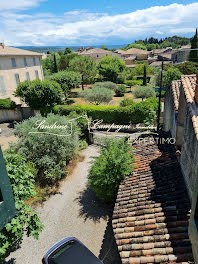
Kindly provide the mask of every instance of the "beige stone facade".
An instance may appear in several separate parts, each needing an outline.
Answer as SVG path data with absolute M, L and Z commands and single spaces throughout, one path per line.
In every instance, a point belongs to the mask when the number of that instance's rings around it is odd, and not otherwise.
M 7 47 L 0 45 L 0 98 L 2 99 L 6 98 L 10 98 L 18 104 L 21 103 L 19 98 L 14 97 L 13 93 L 14 93 L 17 87 L 18 83 L 23 81 L 28 80 L 32 81 L 38 78 L 42 80 L 44 79 L 41 61 L 42 54 L 37 53 L 15 48 Z

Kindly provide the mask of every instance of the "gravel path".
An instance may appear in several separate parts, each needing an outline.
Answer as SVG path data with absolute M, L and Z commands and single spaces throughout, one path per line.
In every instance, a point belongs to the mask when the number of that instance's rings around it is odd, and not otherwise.
M 14 136 L 13 129 L 14 126 L 13 123 L 2 123 L 4 124 L 0 124 L 0 131 L 1 129 L 0 138 L 0 144 L 3 151 L 7 149 L 9 147 L 9 143 L 15 143 L 17 141 L 17 137 Z
M 121 263 L 112 259 L 112 256 L 117 254 L 115 249 L 114 240 L 111 229 L 111 220 L 108 221 L 112 209 L 98 201 L 94 194 L 87 186 L 87 177 L 89 169 L 91 165 L 92 156 L 98 156 L 98 147 L 91 145 L 81 154 L 85 157 L 83 161 L 78 163 L 72 174 L 68 176 L 61 186 L 59 192 L 52 197 L 37 209 L 41 220 L 44 223 L 45 227 L 42 233 L 41 233 L 38 241 L 32 238 L 24 237 L 21 247 L 14 252 L 6 259 L 6 263 L 27 264 L 40 264 L 42 257 L 48 248 L 61 239 L 68 236 L 74 236 L 83 242 L 96 256 L 100 256 L 104 263 Z M 110 252 L 114 248 L 115 253 Z M 106 255 L 111 254 L 110 258 Z M 109 240 L 107 242 L 105 237 Z

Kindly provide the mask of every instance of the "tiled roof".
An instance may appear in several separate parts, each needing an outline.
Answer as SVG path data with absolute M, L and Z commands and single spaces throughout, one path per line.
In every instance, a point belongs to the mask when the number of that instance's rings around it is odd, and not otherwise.
M 179 103 L 180 90 L 181 82 L 180 80 L 176 81 L 172 81 L 171 89 L 173 97 L 174 105 L 175 110 L 178 111 Z
M 79 52 L 79 54 L 84 55 L 94 54 L 98 54 L 102 53 L 103 54 L 107 54 L 111 55 L 112 54 L 117 54 L 111 51 L 107 50 L 106 50 L 99 48 L 89 48 L 91 49 L 86 49 L 83 51 Z
M 187 103 L 188 108 L 189 108 L 192 119 L 193 125 L 197 140 L 198 140 L 198 107 L 194 99 L 196 83 L 196 76 L 195 74 L 193 75 L 183 75 L 181 78 L 182 84 L 184 91 Z
M 121 258 L 123 264 L 148 263 L 188 263 L 193 260 L 190 241 L 188 235 L 188 216 L 190 205 L 184 182 L 178 161 L 175 153 L 171 145 L 161 145 L 163 149 L 159 150 L 156 144 L 148 142 L 144 144 L 135 144 L 135 164 L 137 166 L 131 176 L 125 179 L 120 185 L 114 210 L 112 223 L 117 245 Z
M 42 56 L 42 54 L 40 53 L 30 51 L 17 48 L 10 47 L 2 45 L 0 45 L 0 56 Z
M 125 53 L 122 54 L 131 55 L 136 54 L 134 55 L 141 54 L 149 54 L 152 52 L 144 50 L 135 48 L 131 48 L 127 50 L 126 49 Z

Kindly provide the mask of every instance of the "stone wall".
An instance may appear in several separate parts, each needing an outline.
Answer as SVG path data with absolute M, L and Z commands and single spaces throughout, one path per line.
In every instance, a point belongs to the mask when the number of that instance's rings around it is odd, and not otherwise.
M 0 123 L 8 122 L 12 122 L 15 121 L 19 122 L 25 119 L 27 119 L 32 116 L 34 116 L 40 111 L 34 111 L 32 110 L 28 107 L 20 107 L 22 108 L 17 108 L 13 110 L 9 110 L 3 109 L 0 110 Z
M 181 152 L 180 164 L 183 172 L 186 184 L 191 201 L 192 201 L 192 197 L 196 180 L 198 167 L 198 141 L 197 141 L 192 122 L 191 116 L 188 107 L 186 111 L 186 116 L 184 126 L 184 135 L 182 147 Z
M 173 138 L 176 138 L 176 122 L 175 118 L 176 114 L 174 106 L 173 98 L 172 93 L 170 88 L 166 91 L 165 95 L 164 106 L 164 114 L 163 118 L 164 122 L 164 131 L 168 132 L 169 131 L 170 131 Z

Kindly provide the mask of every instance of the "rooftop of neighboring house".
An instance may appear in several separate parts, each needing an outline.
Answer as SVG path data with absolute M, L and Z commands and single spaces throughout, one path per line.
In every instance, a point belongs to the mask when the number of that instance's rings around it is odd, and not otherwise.
M 180 80 L 174 80 L 176 81 L 172 81 L 171 88 L 172 93 L 173 97 L 173 99 L 175 111 L 178 111 L 179 103 L 180 90 L 181 82 Z
M 131 56 L 130 56 L 126 58 L 125 57 L 125 61 L 135 60 L 137 58 L 135 57 L 137 56 L 133 55 Z
M 6 46 L 2 43 L 0 43 L 0 56 L 42 56 L 42 53 L 39 53 L 26 50 L 12 47 Z
M 191 49 L 191 45 L 187 45 L 183 46 L 180 48 L 179 49 L 179 50 L 184 49 Z
M 125 51 L 126 50 L 117 50 L 116 52 L 121 54 L 122 55 L 134 55 L 145 54 L 149 54 L 152 52 L 144 50 L 135 48 L 131 48 Z
M 161 49 L 156 49 L 152 50 L 152 54 L 157 55 L 157 54 L 161 54 L 167 52 L 169 52 L 173 50 L 172 47 L 169 47 Z
M 156 61 L 152 62 L 149 66 L 154 67 L 160 67 L 162 65 L 162 61 Z M 173 62 L 171 61 L 164 61 L 164 64 L 170 64 Z
M 197 92 L 197 96 L 195 92 L 196 84 L 197 82 L 197 90 L 198 88 L 198 75 L 194 74 L 192 75 L 183 75 L 181 76 L 181 80 L 175 81 L 172 82 L 172 86 L 171 86 L 174 102 L 175 111 L 176 110 L 178 110 L 179 102 L 179 98 L 180 94 L 179 89 L 180 89 L 180 85 L 182 85 L 184 92 L 188 109 L 189 109 L 191 116 L 194 129 L 198 141 L 198 89 Z M 197 97 L 197 103 L 195 99 L 195 98 Z
M 107 54 L 112 55 L 110 54 L 115 54 L 114 52 L 107 50 L 102 49 L 100 48 L 96 48 L 90 47 L 88 48 L 87 48 L 78 52 L 78 54 L 83 55 L 98 54 Z

